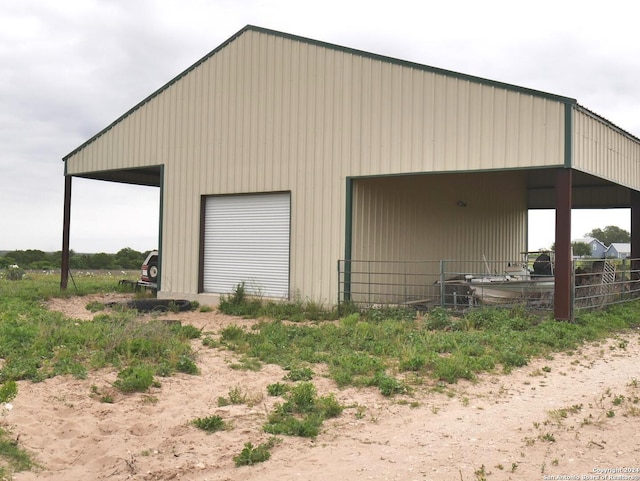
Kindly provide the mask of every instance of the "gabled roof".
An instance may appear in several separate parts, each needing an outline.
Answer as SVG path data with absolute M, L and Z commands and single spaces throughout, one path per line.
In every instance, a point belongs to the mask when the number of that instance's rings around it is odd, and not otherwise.
M 609 246 L 608 250 L 611 249 L 615 249 L 618 253 L 625 252 L 631 252 L 631 244 L 629 243 L 613 243 Z
M 247 25 L 220 45 L 137 104 L 102 130 L 61 159 L 65 161 L 79 151 L 112 128 L 154 98 L 159 95 L 228 45 L 247 32 L 252 31 L 275 36 L 334 50 L 398 65 L 460 79 L 471 82 L 526 94 L 578 106 L 576 99 L 537 90 L 457 72 L 381 55 L 299 36 L 252 25 Z
M 597 239 L 592 237 L 587 237 L 583 238 L 577 239 L 572 240 L 572 243 L 582 243 L 590 245 L 591 244 L 595 242 L 599 244 L 606 249 L 607 247 L 604 243 Z

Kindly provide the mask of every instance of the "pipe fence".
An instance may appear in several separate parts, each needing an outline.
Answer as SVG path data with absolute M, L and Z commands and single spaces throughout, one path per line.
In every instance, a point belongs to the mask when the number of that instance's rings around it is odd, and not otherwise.
M 353 303 L 360 307 L 397 306 L 413 307 L 419 310 L 427 310 L 437 307 L 462 310 L 483 306 L 509 307 L 516 306 L 539 310 L 552 310 L 554 290 L 553 259 L 538 255 L 518 260 L 466 260 L 388 261 L 354 260 L 338 260 L 338 304 Z M 640 259 L 575 259 L 572 266 L 573 300 L 574 310 L 600 308 L 609 305 L 629 301 L 640 297 Z

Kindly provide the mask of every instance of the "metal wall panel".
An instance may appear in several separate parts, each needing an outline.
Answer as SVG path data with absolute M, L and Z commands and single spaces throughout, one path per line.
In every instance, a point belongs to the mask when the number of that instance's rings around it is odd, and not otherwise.
M 504 89 L 347 51 L 262 32 L 247 30 L 67 159 L 67 173 L 72 175 L 103 170 L 163 164 L 165 169 L 163 192 L 162 291 L 188 295 L 197 292 L 201 195 L 291 191 L 291 286 L 305 297 L 332 302 L 336 297 L 337 275 L 335 261 L 344 255 L 345 223 L 345 177 L 393 174 L 461 171 L 563 165 L 564 105 L 558 101 Z M 467 243 L 478 243 L 474 228 L 450 225 L 447 233 L 473 236 Z
M 640 190 L 640 141 L 606 123 L 595 115 L 579 107 L 574 110 L 573 165 L 576 169 L 636 190 Z
M 519 260 L 521 252 L 527 250 L 526 225 L 527 219 L 525 179 L 525 172 L 516 171 L 499 173 L 457 174 L 442 174 L 356 179 L 354 188 L 353 241 L 353 259 L 381 261 L 424 261 L 444 259 L 454 260 Z M 435 263 L 433 269 L 439 268 Z

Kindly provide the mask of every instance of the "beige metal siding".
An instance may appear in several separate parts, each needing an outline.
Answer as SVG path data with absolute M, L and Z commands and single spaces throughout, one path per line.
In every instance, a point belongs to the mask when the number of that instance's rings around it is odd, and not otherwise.
M 197 292 L 201 195 L 281 191 L 292 191 L 291 289 L 312 298 L 332 302 L 336 297 L 336 260 L 344 256 L 345 177 L 350 176 L 563 165 L 564 105 L 558 102 L 385 61 L 265 33 L 248 30 L 68 159 L 67 172 L 72 174 L 131 167 L 164 164 L 163 249 L 162 290 L 177 293 Z M 498 233 L 476 236 L 477 220 L 466 218 L 474 227 L 447 226 L 448 234 L 474 235 L 475 255 L 498 248 L 488 240 L 498 240 Z M 481 249 L 479 238 L 488 243 Z M 468 245 L 460 254 L 470 252 Z
M 352 258 L 358 260 L 394 260 L 483 259 L 517 259 L 520 252 L 526 249 L 526 196 L 524 174 L 520 172 L 474 174 L 443 174 L 359 179 L 354 182 L 353 247 Z M 459 206 L 458 202 L 465 203 L 466 207 Z
M 585 110 L 579 108 L 574 109 L 573 166 L 577 169 L 636 190 L 640 190 L 640 142 L 619 130 L 615 129 L 596 116 Z

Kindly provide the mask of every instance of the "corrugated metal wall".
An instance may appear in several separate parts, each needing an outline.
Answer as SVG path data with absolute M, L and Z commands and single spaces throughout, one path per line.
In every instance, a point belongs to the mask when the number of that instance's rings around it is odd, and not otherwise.
M 279 36 L 248 30 L 68 159 L 67 174 L 131 167 L 164 164 L 163 249 L 162 291 L 177 293 L 197 293 L 201 195 L 280 191 L 292 191 L 291 289 L 313 299 L 332 301 L 336 298 L 336 260 L 344 256 L 345 177 L 398 173 L 478 170 L 563 165 L 564 107 L 560 102 L 458 78 Z M 503 228 L 477 236 L 475 229 L 486 226 L 471 216 L 463 219 L 472 225 L 450 224 L 445 230 L 448 236 L 471 236 L 461 244 L 475 244 L 475 250 L 461 249 L 459 254 L 483 251 L 479 238 L 494 250 Z M 469 183 L 469 188 L 478 190 L 478 206 L 485 202 L 479 192 L 487 192 L 477 183 Z M 423 230 L 412 230 L 413 241 L 422 246 Z M 386 207 L 375 197 L 370 215 Z
M 353 225 L 353 260 L 424 260 L 457 259 L 481 260 L 483 255 L 488 259 L 518 259 L 520 253 L 526 249 L 526 202 L 525 173 L 518 171 L 512 172 L 472 174 L 442 174 L 359 179 L 355 181 Z
M 640 190 L 640 143 L 636 140 L 607 124 L 601 119 L 587 111 L 578 107 L 574 111 L 574 134 L 573 139 L 574 159 L 573 166 L 577 169 L 597 176 L 636 190 Z

